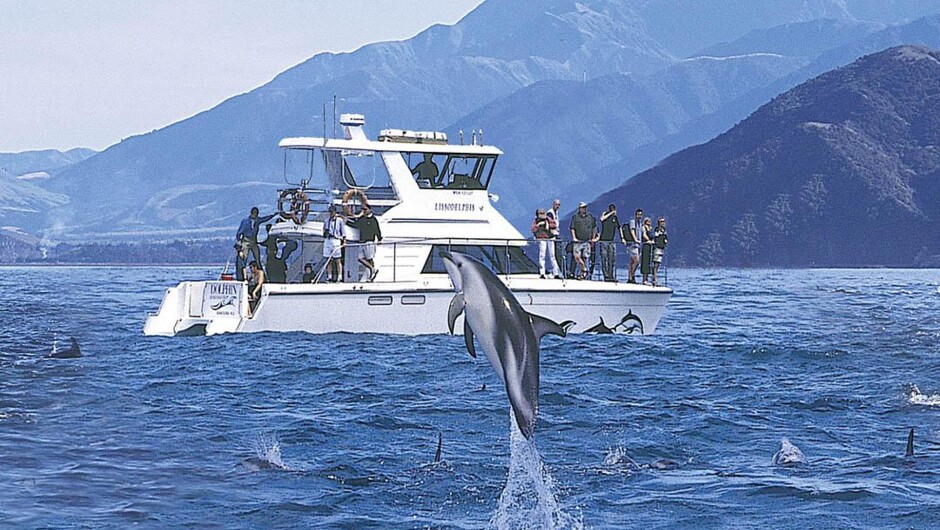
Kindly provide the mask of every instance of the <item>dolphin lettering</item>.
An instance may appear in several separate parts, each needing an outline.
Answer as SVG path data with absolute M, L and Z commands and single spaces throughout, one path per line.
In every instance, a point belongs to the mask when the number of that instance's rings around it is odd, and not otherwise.
M 449 328 L 452 334 L 457 316 L 464 313 L 464 332 L 466 347 L 471 356 L 476 357 L 474 338 L 479 343 L 492 367 L 504 384 L 517 424 L 525 438 L 530 439 L 534 433 L 538 408 L 540 339 L 548 333 L 564 337 L 574 322 L 566 321 L 560 324 L 546 318 L 526 312 L 506 286 L 479 260 L 461 253 L 441 252 L 445 266 L 457 293 L 450 303 L 447 316 Z

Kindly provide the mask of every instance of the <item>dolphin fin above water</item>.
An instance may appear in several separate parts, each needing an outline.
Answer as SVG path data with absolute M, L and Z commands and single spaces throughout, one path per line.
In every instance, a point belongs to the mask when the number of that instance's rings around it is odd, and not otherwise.
M 79 345 L 77 341 L 74 337 L 71 337 L 71 344 L 69 348 L 65 350 L 59 351 L 54 351 L 47 356 L 51 358 L 62 359 L 66 359 L 79 358 L 82 356 Z
M 905 457 L 914 457 L 914 428 L 911 428 L 909 432 L 906 446 Z
M 559 324 L 549 319 L 531 313 L 527 313 L 538 341 L 546 334 L 552 334 L 562 337 L 566 337 L 568 331 L 576 322 L 568 320 Z
M 437 463 L 441 461 L 442 451 L 442 433 L 439 432 L 439 435 L 437 447 L 434 458 L 434 462 Z

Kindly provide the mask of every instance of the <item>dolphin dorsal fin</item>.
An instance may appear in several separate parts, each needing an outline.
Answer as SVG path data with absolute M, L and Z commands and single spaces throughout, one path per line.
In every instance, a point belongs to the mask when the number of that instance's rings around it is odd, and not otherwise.
M 454 333 L 454 326 L 457 318 L 464 310 L 465 305 L 463 293 L 459 291 L 452 299 L 449 305 L 447 319 L 448 317 L 448 324 L 451 335 Z
M 529 313 L 529 317 L 537 340 L 541 340 L 542 337 L 547 334 L 552 334 L 565 337 L 569 328 L 575 324 L 573 321 L 566 321 L 559 324 L 551 320 L 541 316 Z
M 465 318 L 464 325 L 464 335 L 466 347 L 471 357 L 476 358 L 477 356 L 474 346 L 473 341 L 473 332 L 469 324 Z
M 434 462 L 437 463 L 441 461 L 442 451 L 442 433 L 439 432 L 439 436 L 438 441 L 437 448 L 435 453 Z
M 906 457 L 914 457 L 914 428 L 911 428 L 908 435 L 907 444 L 905 454 Z

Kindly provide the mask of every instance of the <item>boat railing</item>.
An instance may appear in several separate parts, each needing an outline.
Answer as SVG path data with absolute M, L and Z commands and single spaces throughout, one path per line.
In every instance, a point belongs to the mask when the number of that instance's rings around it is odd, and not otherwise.
M 400 247 L 436 245 L 450 251 L 457 247 L 491 247 L 494 253 L 485 257 L 491 259 L 489 264 L 497 275 L 507 277 L 524 274 L 539 274 L 538 256 L 540 240 L 533 238 L 502 239 L 482 238 L 429 237 L 400 239 L 378 242 L 377 246 L 392 246 L 392 281 L 397 281 Z M 569 279 L 573 277 L 573 265 L 566 249 L 572 241 L 560 239 L 551 240 L 556 246 L 556 259 L 563 276 Z M 590 280 L 603 280 L 600 258 L 596 251 L 592 251 L 589 263 Z M 659 285 L 668 286 L 668 270 L 664 259 L 659 270 Z M 529 259 L 521 262 L 524 266 L 520 267 L 519 260 L 513 256 L 513 249 L 519 249 Z M 347 242 L 346 248 L 355 248 L 364 244 L 357 242 Z M 499 252 L 501 260 L 494 263 Z M 630 255 L 625 253 L 618 252 L 618 255 Z M 640 276 L 639 265 L 636 276 Z

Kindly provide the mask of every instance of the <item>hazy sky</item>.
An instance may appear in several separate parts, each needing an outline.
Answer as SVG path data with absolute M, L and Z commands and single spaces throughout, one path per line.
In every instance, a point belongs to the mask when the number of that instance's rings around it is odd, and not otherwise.
M 100 150 L 128 136 L 156 129 L 205 110 L 227 98 L 262 85 L 282 71 L 322 51 L 350 51 L 370 42 L 407 39 L 435 23 L 454 24 L 483 0 L 0 0 L 0 153 L 49 148 L 89 147 Z

